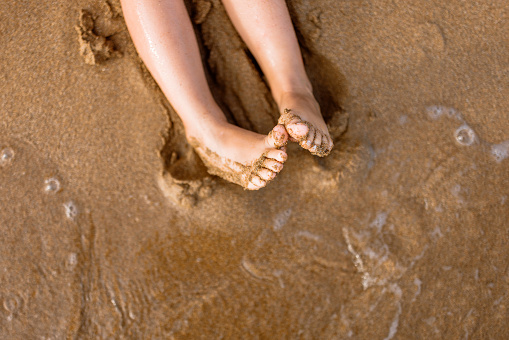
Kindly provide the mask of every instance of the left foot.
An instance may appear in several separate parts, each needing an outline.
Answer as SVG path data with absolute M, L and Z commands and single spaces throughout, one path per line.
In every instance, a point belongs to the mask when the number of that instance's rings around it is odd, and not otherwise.
M 300 93 L 294 92 L 285 92 L 282 96 L 279 105 L 280 109 L 283 110 L 279 119 L 279 123 L 284 125 L 290 137 L 290 140 L 298 142 L 301 147 L 308 150 L 314 155 L 324 157 L 328 155 L 333 147 L 333 143 L 326 124 L 320 111 L 320 107 L 312 94 L 304 92 Z
M 263 187 L 277 175 L 282 169 L 287 157 L 284 146 L 287 142 L 288 136 L 284 126 L 278 125 L 266 136 L 249 131 L 223 121 L 210 120 L 203 124 L 197 123 L 186 126 L 186 134 L 189 141 L 208 169 L 209 173 L 216 175 L 230 182 L 240 185 L 249 190 L 257 190 Z

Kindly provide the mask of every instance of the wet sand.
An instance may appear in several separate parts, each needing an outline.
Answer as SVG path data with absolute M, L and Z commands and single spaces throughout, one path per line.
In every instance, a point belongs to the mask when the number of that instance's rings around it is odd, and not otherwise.
M 116 1 L 82 0 L 67 2 L 7 0 L 0 3 L 0 267 L 0 339 L 127 338 L 146 339 L 501 339 L 508 338 L 509 276 L 509 92 L 508 9 L 506 2 L 472 3 L 461 1 L 288 1 L 315 91 L 335 139 L 335 148 L 327 158 L 317 158 L 293 145 L 283 172 L 264 189 L 253 193 L 209 175 L 184 139 L 182 125 L 137 56 Z M 231 121 L 257 132 L 266 133 L 277 123 L 277 110 L 262 74 L 229 22 L 219 0 L 189 2 L 212 90 Z

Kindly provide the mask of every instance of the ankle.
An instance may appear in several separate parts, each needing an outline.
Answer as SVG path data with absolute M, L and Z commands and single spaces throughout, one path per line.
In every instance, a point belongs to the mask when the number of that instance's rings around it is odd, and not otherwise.
M 309 96 L 313 97 L 313 89 L 311 84 L 307 77 L 305 79 L 296 81 L 288 82 L 281 86 L 276 87 L 273 91 L 273 96 L 276 102 L 281 109 L 281 105 L 285 102 L 287 98 L 292 97 L 309 97 Z
M 215 133 L 215 131 L 219 131 L 228 123 L 226 117 L 223 115 L 218 115 L 206 114 L 194 120 L 183 122 L 186 136 L 189 141 L 191 138 L 200 140 L 207 136 L 207 135 Z

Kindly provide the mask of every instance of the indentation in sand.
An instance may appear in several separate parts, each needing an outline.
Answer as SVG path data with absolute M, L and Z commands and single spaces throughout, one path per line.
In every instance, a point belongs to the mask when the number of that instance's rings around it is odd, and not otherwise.
M 201 24 L 204 22 L 212 7 L 212 3 L 210 1 L 206 0 L 193 0 L 193 22 L 196 24 Z
M 79 23 L 75 28 L 78 35 L 78 39 L 80 46 L 80 53 L 84 59 L 85 63 L 91 65 L 95 65 L 104 62 L 109 59 L 123 56 L 114 42 L 111 35 L 107 36 L 102 34 L 96 28 L 96 24 L 97 16 L 95 16 L 87 10 L 82 10 L 79 19 Z
M 172 203 L 184 208 L 190 208 L 196 206 L 200 199 L 204 199 L 212 196 L 216 182 L 210 177 L 206 177 L 202 179 L 192 180 L 179 180 L 175 178 L 169 173 L 163 173 L 165 174 L 158 177 L 158 184 L 165 197 L 169 199 Z

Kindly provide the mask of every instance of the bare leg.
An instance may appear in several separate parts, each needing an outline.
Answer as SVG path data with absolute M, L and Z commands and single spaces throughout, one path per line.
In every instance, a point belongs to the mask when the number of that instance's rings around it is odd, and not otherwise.
M 242 129 L 229 123 L 213 98 L 206 80 L 198 47 L 187 11 L 182 0 L 122 0 L 122 6 L 126 22 L 132 38 L 140 56 L 183 122 L 188 139 L 207 166 L 210 172 L 249 189 L 260 189 L 280 171 L 287 156 L 284 149 L 288 136 L 283 125 L 278 125 L 266 136 Z
M 251 0 L 247 1 L 231 0 L 222 0 L 233 23 L 257 60 L 268 79 L 275 100 L 281 112 L 280 123 L 284 124 L 293 140 L 298 141 L 302 147 L 319 156 L 324 156 L 328 154 L 333 146 L 327 127 L 320 112 L 320 108 L 312 93 L 312 87 L 306 73 L 296 35 L 284 0 Z

